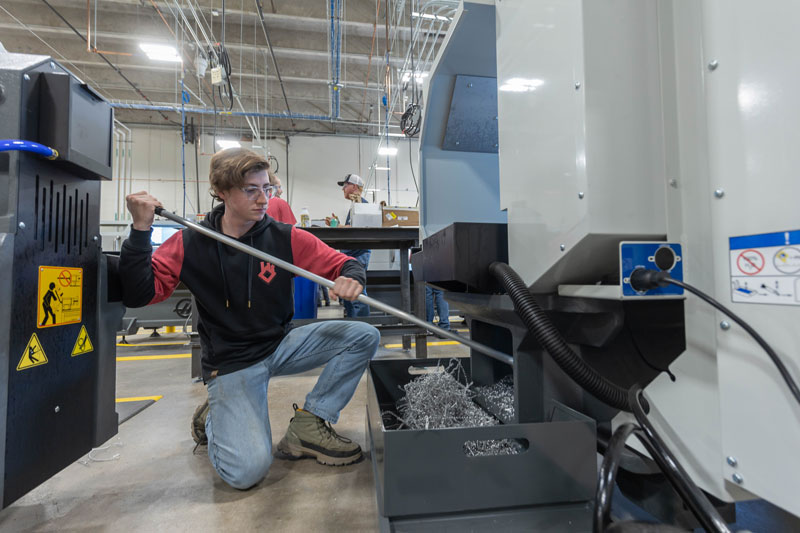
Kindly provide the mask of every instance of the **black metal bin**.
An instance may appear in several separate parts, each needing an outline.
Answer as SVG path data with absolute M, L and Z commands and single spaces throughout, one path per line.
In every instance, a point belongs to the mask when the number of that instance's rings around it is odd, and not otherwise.
M 594 421 L 556 402 L 548 410 L 547 421 L 539 423 L 503 424 L 496 426 L 426 430 L 386 429 L 381 412 L 396 410 L 395 404 L 404 394 L 400 388 L 426 368 L 434 368 L 445 362 L 439 359 L 372 360 L 368 374 L 367 427 L 376 485 L 379 513 L 386 518 L 509 508 L 535 505 L 584 502 L 593 498 L 596 481 L 596 431 Z M 465 441 L 507 439 L 521 439 L 528 449 L 517 455 L 469 457 L 464 452 Z M 469 362 L 465 358 L 464 365 L 468 373 Z

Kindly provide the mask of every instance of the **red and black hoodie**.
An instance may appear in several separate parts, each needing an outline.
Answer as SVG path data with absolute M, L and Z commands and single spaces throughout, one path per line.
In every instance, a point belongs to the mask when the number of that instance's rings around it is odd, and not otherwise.
M 152 254 L 149 231 L 132 230 L 129 237 L 122 245 L 119 269 L 123 286 L 123 302 L 128 307 L 140 307 L 162 301 L 170 296 L 180 281 L 194 294 L 199 320 L 198 331 L 203 352 L 202 362 L 204 379 L 208 380 L 213 373 L 226 374 L 249 366 L 271 355 L 288 332 L 293 315 L 292 274 L 186 228 L 173 235 Z M 357 261 L 332 249 L 306 231 L 278 222 L 267 215 L 238 240 L 243 243 L 331 280 L 341 275 L 355 279 L 364 286 L 367 274 Z M 211 211 L 201 224 L 220 232 L 223 204 Z

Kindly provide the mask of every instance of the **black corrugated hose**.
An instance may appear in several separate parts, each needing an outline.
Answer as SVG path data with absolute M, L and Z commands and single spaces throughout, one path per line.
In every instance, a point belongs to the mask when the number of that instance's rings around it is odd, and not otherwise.
M 598 399 L 611 406 L 624 411 L 631 411 L 628 399 L 628 391 L 609 381 L 598 373 L 573 351 L 536 301 L 518 274 L 507 264 L 500 262 L 493 262 L 489 268 L 493 275 L 500 281 L 511 298 L 517 313 L 538 342 L 551 356 L 562 370 L 575 382 Z

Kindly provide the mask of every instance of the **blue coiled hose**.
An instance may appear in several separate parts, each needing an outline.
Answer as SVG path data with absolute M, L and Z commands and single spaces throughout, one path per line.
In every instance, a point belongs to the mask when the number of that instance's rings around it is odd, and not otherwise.
M 56 159 L 58 156 L 58 152 L 54 149 L 35 142 L 15 139 L 4 139 L 0 141 L 0 152 L 9 151 L 25 151 L 35 153 L 51 159 Z

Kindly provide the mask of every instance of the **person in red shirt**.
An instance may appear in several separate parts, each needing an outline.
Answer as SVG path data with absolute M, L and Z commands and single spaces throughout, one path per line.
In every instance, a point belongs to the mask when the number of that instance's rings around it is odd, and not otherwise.
M 267 209 L 267 214 L 276 220 L 288 224 L 295 225 L 297 221 L 288 203 L 284 200 L 274 195 L 269 201 Z M 275 174 L 269 171 L 269 181 L 275 192 L 280 188 L 280 181 Z

